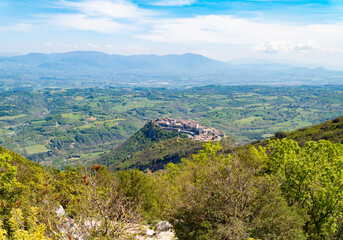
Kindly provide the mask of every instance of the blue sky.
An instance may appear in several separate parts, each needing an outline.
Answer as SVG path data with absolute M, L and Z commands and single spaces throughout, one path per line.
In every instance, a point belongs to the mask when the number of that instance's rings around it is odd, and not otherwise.
M 226 1 L 188 0 L 29 0 L 0 0 L 0 53 L 61 52 L 80 50 L 101 51 L 113 54 L 131 55 L 136 54 L 179 54 L 191 52 L 226 61 L 239 58 L 254 58 L 299 63 L 312 66 L 322 66 L 339 69 L 343 69 L 343 1 L 333 0 L 294 1 L 288 0 L 249 0 L 245 1 L 231 0 Z

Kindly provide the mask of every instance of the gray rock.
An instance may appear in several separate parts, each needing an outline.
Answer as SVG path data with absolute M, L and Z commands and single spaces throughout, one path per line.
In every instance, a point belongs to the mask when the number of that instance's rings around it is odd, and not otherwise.
M 153 237 L 151 236 L 155 235 L 155 231 L 150 229 L 147 229 L 146 234 L 148 237 Z
M 57 227 L 60 233 L 62 234 L 61 239 L 69 239 L 69 235 L 73 237 L 73 239 L 84 240 L 85 238 L 83 234 L 78 228 L 76 222 L 71 218 L 67 216 L 63 207 L 60 204 L 59 209 L 58 208 L 55 212 L 59 219 L 59 221 L 57 225 Z
M 65 211 L 63 207 L 64 206 L 59 205 L 59 210 L 58 208 L 55 212 L 58 217 L 61 217 L 66 215 Z
M 173 227 L 169 222 L 165 221 L 160 221 L 162 222 L 157 223 L 155 227 L 155 231 L 162 232 L 163 232 L 167 231 Z

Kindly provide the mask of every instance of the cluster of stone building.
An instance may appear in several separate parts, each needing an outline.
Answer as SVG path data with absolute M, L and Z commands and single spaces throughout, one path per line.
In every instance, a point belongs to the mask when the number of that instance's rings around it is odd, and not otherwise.
M 225 133 L 214 128 L 209 127 L 201 125 L 199 122 L 191 120 L 178 119 L 168 118 L 158 118 L 155 120 L 155 124 L 166 130 L 177 131 L 181 133 L 187 134 L 190 138 L 194 140 L 205 141 L 205 142 L 210 141 L 219 141 L 224 137 L 226 137 Z

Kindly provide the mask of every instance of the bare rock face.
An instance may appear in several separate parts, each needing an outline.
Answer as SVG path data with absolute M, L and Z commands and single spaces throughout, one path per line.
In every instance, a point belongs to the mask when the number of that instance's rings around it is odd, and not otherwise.
M 157 223 L 155 227 L 155 231 L 160 232 L 165 232 L 172 228 L 173 227 L 169 222 L 165 221 L 160 221 L 162 222 Z

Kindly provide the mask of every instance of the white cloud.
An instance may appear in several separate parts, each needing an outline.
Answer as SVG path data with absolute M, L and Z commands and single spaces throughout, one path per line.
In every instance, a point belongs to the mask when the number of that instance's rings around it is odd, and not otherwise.
M 121 45 L 123 46 L 119 46 L 117 50 L 119 53 L 127 55 L 138 54 L 144 54 L 151 53 L 151 49 L 147 47 L 144 47 L 136 45 Z
M 91 48 L 100 49 L 101 48 L 98 44 L 88 43 L 86 46 Z
M 112 49 L 114 46 L 111 44 L 106 44 L 105 47 L 107 49 Z
M 272 42 L 259 44 L 253 46 L 252 49 L 255 52 L 275 53 L 282 52 L 303 51 L 305 51 L 317 49 L 320 47 L 315 41 L 310 41 L 297 43 L 284 41 L 276 41 Z
M 261 44 L 257 44 L 252 47 L 252 51 L 255 52 L 274 53 L 289 52 L 293 52 L 298 51 L 302 52 L 317 51 L 329 53 L 343 53 L 343 48 L 328 48 L 321 45 L 314 41 L 299 42 L 297 43 L 293 42 L 279 41 L 275 41 L 273 42 L 265 43 Z
M 229 15 L 207 15 L 191 18 L 166 19 L 155 24 L 150 32 L 139 37 L 149 40 L 165 42 L 190 43 L 212 43 L 235 44 L 250 44 L 258 42 L 264 42 L 264 40 L 269 39 L 275 40 L 287 38 L 289 31 L 291 31 L 293 27 L 285 25 L 284 27 L 277 24 L 267 23 L 260 23 L 250 19 L 235 18 Z
M 23 32 L 28 31 L 31 27 L 32 29 L 32 24 L 26 23 L 16 23 L 11 25 L 5 26 L 0 26 L 0 31 L 14 31 Z
M 84 1 L 77 2 L 67 1 L 61 1 L 60 3 L 62 7 L 66 7 L 76 11 L 81 12 L 90 16 L 107 17 L 121 19 L 135 19 L 145 17 L 153 14 L 153 12 L 148 10 L 142 9 L 132 3 L 128 1 L 120 0 L 111 0 L 113 1 L 105 0 L 88 0 Z
M 131 31 L 138 28 L 136 27 L 141 24 L 146 24 L 150 16 L 157 14 L 149 10 L 141 9 L 136 5 L 129 1 L 123 0 L 86 0 L 78 1 L 60 0 L 57 5 L 59 7 L 72 13 L 70 13 L 38 15 L 38 17 L 45 18 L 46 22 L 50 26 L 56 26 L 81 30 L 87 30 L 110 34 L 118 32 L 120 30 Z
M 111 19 L 107 18 L 93 18 L 88 16 L 84 14 L 57 14 L 59 15 L 48 16 L 48 22 L 54 25 L 82 30 L 86 30 L 95 31 L 103 33 L 112 33 L 116 32 L 124 27 L 125 25 L 116 22 Z
M 137 45 L 119 45 L 107 44 L 101 45 L 103 44 L 88 43 L 81 49 L 86 50 L 92 50 L 101 51 L 114 54 L 132 55 L 137 54 L 148 54 L 152 52 L 152 49 L 150 48 Z
M 343 24 L 321 24 L 295 25 L 284 23 L 274 23 L 258 21 L 256 19 L 238 18 L 228 15 L 205 15 L 189 18 L 164 19 L 151 25 L 151 30 L 145 34 L 139 35 L 138 37 L 146 40 L 175 43 L 185 43 L 192 44 L 196 43 L 233 44 L 238 44 L 255 45 L 258 43 L 266 43 L 276 42 L 270 48 L 272 52 L 274 48 L 287 48 L 289 44 L 283 43 L 292 42 L 299 43 L 296 48 L 305 51 L 308 47 L 313 48 L 312 43 L 306 42 L 310 39 L 327 46 L 334 48 L 339 48 L 343 47 Z
M 197 1 L 195 0 L 162 0 L 160 1 L 155 1 L 151 3 L 151 5 L 160 6 L 185 6 L 194 4 Z

